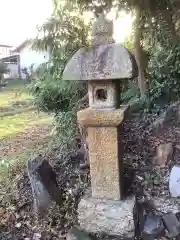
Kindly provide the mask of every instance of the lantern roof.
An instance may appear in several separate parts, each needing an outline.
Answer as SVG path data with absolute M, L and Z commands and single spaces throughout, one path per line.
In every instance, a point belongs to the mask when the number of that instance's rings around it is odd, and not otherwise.
M 67 64 L 64 70 L 63 77 L 64 80 L 82 80 L 89 81 L 93 80 L 126 79 L 130 79 L 138 76 L 138 70 L 135 58 L 132 53 L 129 52 L 128 49 L 121 45 L 116 43 L 113 38 L 113 22 L 106 19 L 103 13 L 94 23 L 92 29 L 92 43 L 91 47 L 87 48 L 82 48 L 77 51 L 70 60 Z

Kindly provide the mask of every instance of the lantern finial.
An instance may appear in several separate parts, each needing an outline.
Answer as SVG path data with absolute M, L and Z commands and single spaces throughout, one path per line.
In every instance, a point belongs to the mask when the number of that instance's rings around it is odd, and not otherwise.
M 102 44 L 107 44 L 114 43 L 113 36 L 112 38 L 113 32 L 113 21 L 107 20 L 103 12 L 99 17 L 94 23 L 92 29 L 92 45 L 95 46 Z

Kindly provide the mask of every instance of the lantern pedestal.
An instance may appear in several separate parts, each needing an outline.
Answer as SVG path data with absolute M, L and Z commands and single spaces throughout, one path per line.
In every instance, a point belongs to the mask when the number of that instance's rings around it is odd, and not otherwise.
M 123 180 L 123 160 L 122 162 L 123 149 L 121 140 L 122 124 L 128 113 L 128 106 L 121 106 L 121 108 L 113 110 L 97 110 L 89 108 L 78 112 L 77 115 L 78 123 L 87 128 L 88 134 L 89 159 L 90 161 L 91 187 L 91 192 L 87 194 L 80 202 L 78 208 L 80 226 L 87 231 L 96 233 L 99 232 L 103 232 L 114 235 L 124 235 L 124 233 L 131 233 L 133 230 L 133 220 L 132 213 L 134 202 L 133 198 L 122 202 L 123 194 L 122 196 Z
M 132 237 L 134 233 L 133 211 L 134 203 L 134 199 L 129 198 L 129 199 L 119 201 L 103 199 L 99 199 L 91 197 L 91 193 L 87 193 L 84 197 L 80 202 L 78 206 L 78 217 L 79 223 L 81 228 L 88 232 L 99 234 L 115 235 L 125 237 Z

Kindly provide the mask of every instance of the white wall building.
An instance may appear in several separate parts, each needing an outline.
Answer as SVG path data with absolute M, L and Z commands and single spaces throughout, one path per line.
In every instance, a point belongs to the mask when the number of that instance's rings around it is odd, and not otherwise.
M 17 61 L 16 58 L 9 57 L 11 56 L 13 47 L 9 45 L 1 44 L 0 45 L 0 61 L 4 62 L 6 65 L 9 71 L 7 74 L 4 74 L 4 78 L 17 78 L 19 76 L 18 67 Z
M 31 49 L 31 45 L 30 47 L 27 43 L 27 41 L 24 41 L 23 43 L 12 51 L 14 53 L 19 54 L 19 58 L 20 62 L 19 64 L 20 66 L 20 70 L 21 78 L 25 78 L 25 76 L 23 73 L 22 69 L 25 68 L 29 69 L 32 65 L 34 66 L 34 70 L 43 63 L 47 62 L 49 59 L 49 54 L 46 52 L 38 52 L 34 50 Z
M 15 79 L 19 78 L 19 71 L 18 64 L 16 63 L 6 63 L 7 65 L 8 73 L 4 74 L 4 78 L 7 79 Z

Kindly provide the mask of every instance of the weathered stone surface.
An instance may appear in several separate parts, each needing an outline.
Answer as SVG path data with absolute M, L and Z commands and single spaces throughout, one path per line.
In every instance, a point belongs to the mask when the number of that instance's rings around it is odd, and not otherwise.
M 180 223 L 177 218 L 175 214 L 169 213 L 163 216 L 163 221 L 165 226 L 167 230 L 167 236 L 172 239 L 173 238 L 177 237 L 180 233 Z
M 56 175 L 48 161 L 44 159 L 41 155 L 39 155 L 33 159 L 29 159 L 28 162 L 27 166 L 28 170 L 28 175 L 30 180 L 32 191 L 34 202 L 34 208 L 36 212 L 41 214 L 42 215 L 43 215 L 50 204 L 52 200 L 59 204 L 61 203 L 62 195 L 61 197 L 61 192 L 58 186 L 56 179 Z
M 127 235 L 132 235 L 134 230 L 133 215 L 132 215 L 134 203 L 134 199 L 129 199 L 125 201 L 102 200 L 93 198 L 91 198 L 88 196 L 80 201 L 78 208 L 79 217 L 79 221 L 81 228 L 89 232 L 94 233 L 105 233 L 111 235 L 118 235 L 122 236 Z
M 107 127 L 105 126 L 112 127 L 119 126 L 126 117 L 128 113 L 129 106 L 127 105 L 123 106 L 122 106 L 118 109 L 111 111 L 101 110 L 97 110 L 89 108 L 82 110 L 77 113 L 78 122 L 82 125 L 86 127 Z
M 88 85 L 89 105 L 90 108 L 95 109 L 100 109 L 111 110 L 116 109 L 120 107 L 120 84 L 118 80 L 111 80 L 107 81 L 91 81 Z
M 121 177 L 121 167 L 120 167 L 122 159 L 121 160 L 122 153 L 122 149 L 120 145 L 120 129 L 116 127 L 99 127 L 95 128 L 88 127 L 88 137 L 90 142 L 89 149 L 90 168 L 92 193 L 92 197 L 97 197 L 109 199 L 120 200 L 121 196 L 121 183 L 120 185 Z
M 170 175 L 169 184 L 169 189 L 172 197 L 179 197 L 180 195 L 180 166 L 174 166 L 171 171 Z
M 68 233 L 66 237 L 67 240 L 92 240 L 88 234 L 88 233 L 85 232 L 75 227 L 73 227 Z
M 129 237 L 134 235 L 133 209 L 134 205 L 134 200 L 133 198 L 122 201 L 117 201 L 101 199 L 92 198 L 88 193 L 80 202 L 78 207 L 78 211 L 79 217 L 78 217 L 81 228 L 88 232 L 95 233 L 100 233 L 100 234 L 104 233 L 110 235 L 117 235 L 123 237 Z M 156 208 L 156 209 L 164 213 L 168 213 L 170 212 L 175 213 L 179 212 L 179 203 L 174 200 L 175 199 L 159 198 L 156 197 L 152 199 Z
M 124 47 L 119 44 L 115 44 L 101 45 L 96 47 L 92 47 L 92 49 L 88 49 L 84 48 L 78 50 L 66 66 L 63 75 L 63 79 L 66 80 L 95 80 L 95 79 L 99 80 L 120 79 L 129 79 L 137 76 L 136 68 L 136 63 L 133 55 Z
M 168 164 L 171 160 L 173 155 L 173 148 L 172 143 L 163 143 L 165 144 L 161 144 L 157 147 L 156 151 L 155 164 L 159 166 L 164 166 Z
M 95 22 L 92 27 L 92 45 L 95 46 L 102 44 L 105 44 L 114 43 L 114 41 L 112 37 L 113 33 L 113 21 L 111 21 L 105 18 L 104 14 L 102 14 Z
M 119 126 L 122 122 L 127 113 L 128 108 L 129 107 L 125 106 L 121 108 L 113 111 L 103 111 L 93 110 L 89 108 L 78 112 L 77 117 L 80 124 L 88 127 L 88 134 L 90 169 L 91 179 L 92 195 L 93 197 L 108 198 L 106 199 L 120 200 L 121 196 L 121 170 L 122 172 L 121 166 L 122 162 L 121 158 L 123 153 L 120 136 L 120 131 Z
M 143 239 L 149 238 L 152 237 L 152 239 L 156 239 L 158 236 L 162 235 L 163 231 L 164 231 L 164 227 L 163 222 L 161 216 L 155 215 L 151 213 L 147 216 L 143 230 Z

